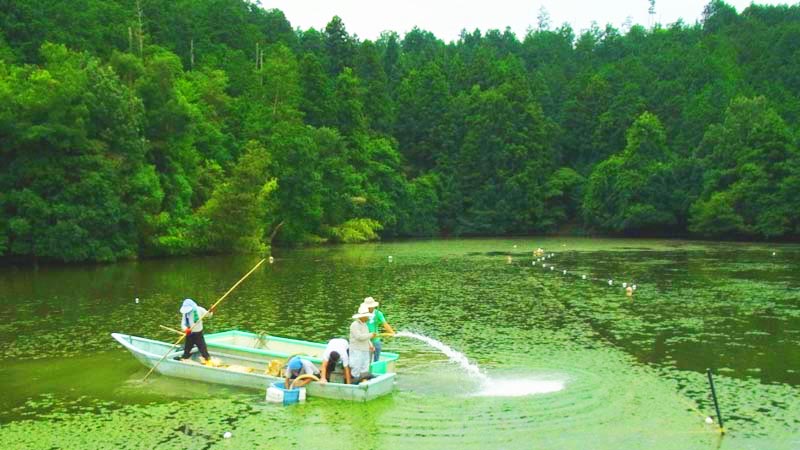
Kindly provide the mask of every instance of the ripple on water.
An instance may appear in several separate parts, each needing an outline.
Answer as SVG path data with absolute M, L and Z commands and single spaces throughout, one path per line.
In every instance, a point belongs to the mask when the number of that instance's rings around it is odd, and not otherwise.
M 398 393 L 394 396 L 395 408 L 384 415 L 382 431 L 393 437 L 387 441 L 399 446 L 410 445 L 425 448 L 458 445 L 497 445 L 507 448 L 527 448 L 536 442 L 547 448 L 558 448 L 558 442 L 570 442 L 574 439 L 592 439 L 596 448 L 614 448 L 619 439 L 629 439 L 632 434 L 643 436 L 641 441 L 631 441 L 632 445 L 644 446 L 653 435 L 670 436 L 671 443 L 661 443 L 661 448 L 692 448 L 699 443 L 710 443 L 715 435 L 713 429 L 703 424 L 703 417 L 689 411 L 691 404 L 660 382 L 655 372 L 646 368 L 631 368 L 629 358 L 617 352 L 604 350 L 584 350 L 547 355 L 557 370 L 536 366 L 523 374 L 510 370 L 486 370 L 489 384 L 497 383 L 497 390 L 474 383 L 457 383 L 464 375 L 455 364 L 430 367 L 428 363 L 415 367 L 408 367 L 401 378 Z M 447 383 L 462 387 L 450 391 L 438 389 L 416 389 L 416 385 L 425 381 L 426 372 L 422 367 L 428 367 L 427 378 L 433 372 Z M 412 443 L 423 436 L 423 441 Z
M 713 411 L 703 370 L 708 366 L 723 368 L 716 384 L 729 430 L 721 449 L 799 449 L 800 407 L 795 352 L 800 320 L 796 257 L 781 251 L 781 264 L 767 263 L 755 252 L 724 252 L 699 244 L 655 245 L 652 251 L 613 251 L 620 242 L 585 241 L 581 252 L 560 253 L 551 263 L 572 273 L 639 283 L 640 288 L 632 302 L 617 288 L 531 267 L 525 251 L 514 252 L 514 264 L 506 264 L 508 241 L 474 240 L 388 244 L 289 251 L 278 262 L 242 285 L 208 326 L 210 331 L 234 327 L 314 340 L 346 335 L 351 315 L 363 295 L 375 295 L 393 326 L 435 332 L 435 337 L 477 364 L 502 395 L 481 395 L 487 388 L 439 353 L 420 344 L 387 339 L 386 350 L 402 353 L 397 387 L 392 395 L 362 406 L 316 399 L 292 408 L 262 404 L 263 393 L 241 393 L 212 386 L 157 377 L 147 383 L 124 383 L 144 374 L 133 358 L 111 342 L 107 333 L 117 331 L 171 340 L 158 326 L 174 324 L 176 302 L 188 294 L 206 300 L 215 298 L 254 263 L 247 258 L 194 258 L 115 265 L 99 271 L 68 269 L 69 276 L 57 276 L 46 268 L 31 274 L 0 275 L 1 295 L 14 306 L 0 311 L 0 342 L 7 376 L 0 405 L 21 409 L 0 428 L 0 443 L 12 442 L 20 448 L 258 448 L 489 448 L 697 449 L 718 447 L 717 433 L 702 420 Z M 545 392 L 545 382 L 563 383 L 563 389 Z M 230 441 L 220 438 L 226 430 L 234 433 Z M 507 395 L 530 388 L 531 395 Z M 110 348 L 114 357 L 97 357 Z M 387 254 L 395 255 L 393 264 L 386 263 Z
M 473 395 L 481 397 L 521 397 L 539 394 L 546 394 L 560 391 L 565 388 L 566 381 L 562 380 L 545 380 L 532 378 L 500 379 L 490 377 L 488 381 L 484 382 L 481 390 Z

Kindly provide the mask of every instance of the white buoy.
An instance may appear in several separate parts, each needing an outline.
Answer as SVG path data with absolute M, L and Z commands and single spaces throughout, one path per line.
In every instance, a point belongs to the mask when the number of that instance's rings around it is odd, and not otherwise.
M 232 437 L 232 433 L 229 431 L 228 431 L 223 434 L 223 438 L 228 439 Z
M 774 252 L 773 251 L 772 256 L 776 256 L 776 252 Z
M 513 248 L 515 248 L 516 250 L 517 246 L 516 243 L 514 246 L 513 244 Z
M 270 256 L 269 259 L 269 263 L 272 264 L 274 263 L 274 257 Z
M 550 268 L 551 271 L 554 270 L 554 266 L 551 265 Z
M 632 287 L 634 291 L 635 290 L 637 289 L 637 285 L 634 284 Z
M 536 264 L 536 262 L 534 261 L 532 261 L 532 266 L 535 266 Z
M 582 279 L 585 280 L 586 280 L 587 276 L 586 278 L 586 275 L 582 275 Z
M 567 273 L 567 271 L 565 270 L 563 270 L 563 274 L 566 275 Z
M 713 423 L 713 419 L 712 418 L 707 416 L 705 419 L 705 423 L 707 424 L 711 424 Z
M 137 298 L 139 297 L 135 298 L 135 303 L 138 304 L 139 302 L 139 298 Z
M 613 280 L 609 279 L 608 281 L 608 285 L 610 286 L 613 285 Z
M 388 257 L 388 261 L 392 262 L 393 260 L 393 256 L 389 255 Z
M 627 282 L 623 282 L 622 285 L 623 288 L 626 288 L 627 286 Z

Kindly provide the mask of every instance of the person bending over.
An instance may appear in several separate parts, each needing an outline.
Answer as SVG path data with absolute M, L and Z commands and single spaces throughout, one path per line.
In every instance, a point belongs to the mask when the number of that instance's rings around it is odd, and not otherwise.
M 297 378 L 301 375 L 313 375 L 318 377 L 320 376 L 320 372 L 313 363 L 298 356 L 293 356 L 288 362 L 285 371 L 285 388 L 288 389 L 291 387 L 302 387 L 311 382 L 312 378 L 306 378 L 294 382 Z M 291 385 L 293 381 L 295 386 Z
M 322 360 L 320 382 L 323 383 L 330 381 L 331 374 L 336 370 L 337 363 L 341 362 L 344 369 L 345 383 L 351 384 L 351 376 L 349 360 L 349 346 L 346 339 L 336 338 L 329 341 L 322 356 Z

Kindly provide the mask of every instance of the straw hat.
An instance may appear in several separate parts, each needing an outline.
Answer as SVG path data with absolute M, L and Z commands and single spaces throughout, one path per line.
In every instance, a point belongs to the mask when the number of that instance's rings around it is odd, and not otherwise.
M 358 313 L 352 316 L 353 319 L 359 319 L 364 317 L 368 318 L 372 315 L 369 311 L 368 307 L 367 307 L 363 304 L 359 306 Z
M 375 301 L 376 300 L 372 297 L 370 296 L 365 298 L 362 304 L 368 308 L 372 308 L 377 307 L 379 306 L 379 302 Z

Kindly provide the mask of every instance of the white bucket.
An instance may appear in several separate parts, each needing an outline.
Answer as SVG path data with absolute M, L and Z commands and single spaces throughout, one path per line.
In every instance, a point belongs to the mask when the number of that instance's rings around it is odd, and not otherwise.
M 274 387 L 270 386 L 266 392 L 266 396 L 265 401 L 273 403 L 283 403 L 284 397 L 284 393 L 281 389 Z
M 271 386 L 267 389 L 265 400 L 271 403 L 285 403 L 285 391 L 277 387 Z M 306 402 L 306 390 L 303 386 L 303 388 L 297 388 L 299 391 L 298 395 L 298 399 L 290 402 L 291 403 L 299 401 L 300 402 Z

